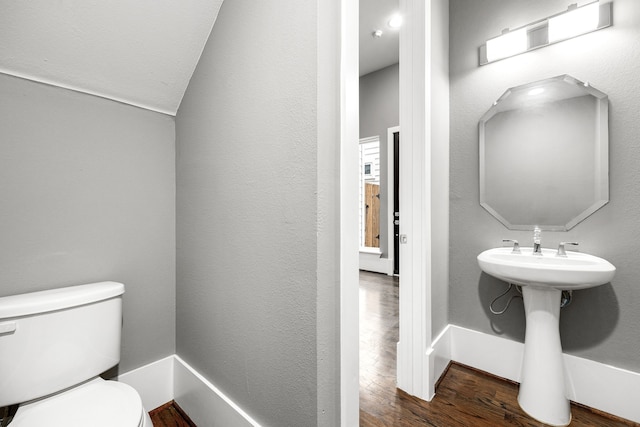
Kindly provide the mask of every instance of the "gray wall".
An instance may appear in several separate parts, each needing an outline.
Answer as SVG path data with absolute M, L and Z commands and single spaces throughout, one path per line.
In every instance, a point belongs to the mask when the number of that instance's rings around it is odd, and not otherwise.
M 99 98 L 0 74 L 0 237 L 0 296 L 106 280 L 125 283 L 122 355 L 119 371 L 124 372 L 175 352 L 175 185 L 174 118 Z
M 360 138 L 364 138 L 378 135 L 380 139 L 381 194 L 380 211 L 380 243 L 382 255 L 385 259 L 388 255 L 388 229 L 390 221 L 387 214 L 388 204 L 394 202 L 384 195 L 388 195 L 387 182 L 387 167 L 388 163 L 387 156 L 387 128 L 399 126 L 399 64 L 395 64 L 360 77 Z
M 286 0 L 275 2 L 236 0 L 224 3 L 176 118 L 177 146 L 177 353 L 264 426 L 317 426 L 318 391 L 316 334 L 317 258 L 317 124 L 316 5 L 314 1 Z
M 640 5 L 636 0 L 616 0 L 613 4 L 613 27 L 479 68 L 477 48 L 488 38 L 498 35 L 504 27 L 514 28 L 561 11 L 563 6 L 556 1 L 451 0 L 450 43 L 451 114 L 450 321 L 454 324 L 520 341 L 524 338 L 524 317 L 522 303 L 517 301 L 504 316 L 490 315 L 487 305 L 506 285 L 481 273 L 475 257 L 485 249 L 500 246 L 502 238 L 514 238 L 531 247 L 532 232 L 509 231 L 478 204 L 478 121 L 505 89 L 528 82 L 567 73 L 608 94 L 610 103 L 610 203 L 568 232 L 547 232 L 542 234 L 543 246 L 553 248 L 561 241 L 580 241 L 580 251 L 603 257 L 617 266 L 617 274 L 611 284 L 574 292 L 574 302 L 561 313 L 561 334 L 565 352 L 640 372 L 638 331 L 640 327 L 640 287 L 638 283 L 640 268 L 637 258 L 640 236 L 640 151 L 638 147 L 640 99 L 640 80 L 637 76 L 640 68 Z
M 435 338 L 449 323 L 448 303 L 449 265 L 449 257 L 445 248 L 449 248 L 449 189 L 450 162 L 449 151 L 450 147 L 449 114 L 450 99 L 449 88 L 449 13 L 450 6 L 449 0 L 431 1 L 429 19 L 426 25 L 431 34 L 427 52 L 429 67 L 429 80 L 426 92 L 426 98 L 430 109 L 429 122 L 425 124 L 430 140 L 428 157 L 430 158 L 430 185 L 431 209 L 430 213 L 431 229 L 431 254 L 427 255 L 431 258 L 431 299 L 432 338 Z

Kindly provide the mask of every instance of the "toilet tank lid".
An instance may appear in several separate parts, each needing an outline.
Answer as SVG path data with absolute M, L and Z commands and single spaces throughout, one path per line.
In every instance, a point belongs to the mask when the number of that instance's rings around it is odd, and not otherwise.
M 4 297 L 0 297 L 0 319 L 18 317 L 64 309 L 96 302 L 112 298 L 124 294 L 124 284 L 115 282 L 99 282 L 89 284 L 73 286 Z

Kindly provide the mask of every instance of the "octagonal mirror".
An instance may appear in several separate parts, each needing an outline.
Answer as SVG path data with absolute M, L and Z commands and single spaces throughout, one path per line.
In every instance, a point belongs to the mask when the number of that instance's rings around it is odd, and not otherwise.
M 531 230 L 537 226 L 544 230 L 569 230 L 608 202 L 608 100 L 606 94 L 568 75 L 551 78 L 508 89 L 482 117 L 479 124 L 480 164 L 480 204 L 510 230 Z

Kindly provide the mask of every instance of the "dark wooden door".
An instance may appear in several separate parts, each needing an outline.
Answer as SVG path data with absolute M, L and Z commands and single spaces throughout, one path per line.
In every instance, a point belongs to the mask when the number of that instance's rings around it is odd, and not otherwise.
M 394 212 L 393 224 L 394 230 L 394 274 L 399 274 L 399 254 L 400 250 L 399 237 L 400 211 L 399 213 L 399 149 L 400 151 L 399 143 L 400 141 L 399 132 L 394 132 L 393 136 L 394 152 L 394 206 L 393 212 Z

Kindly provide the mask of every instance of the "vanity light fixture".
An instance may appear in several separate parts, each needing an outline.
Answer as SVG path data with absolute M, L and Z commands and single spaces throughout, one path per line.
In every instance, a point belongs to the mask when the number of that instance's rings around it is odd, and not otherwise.
M 527 32 L 525 27 L 514 31 L 505 30 L 502 35 L 486 41 L 486 53 L 487 61 L 491 62 L 508 57 L 513 56 L 526 51 L 528 46 Z
M 575 5 L 570 6 L 568 12 L 549 18 L 548 23 L 549 39 L 549 43 L 554 43 L 594 31 L 598 29 L 599 19 L 599 3 L 597 1 L 579 8 Z
M 566 11 L 542 19 L 512 30 L 505 29 L 500 36 L 489 39 L 479 49 L 479 64 L 483 65 L 556 43 L 597 30 L 611 26 L 612 2 L 597 0 L 581 6 L 574 4 L 570 5 Z

